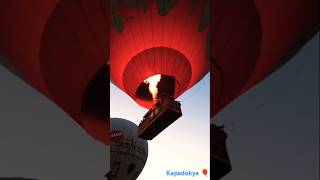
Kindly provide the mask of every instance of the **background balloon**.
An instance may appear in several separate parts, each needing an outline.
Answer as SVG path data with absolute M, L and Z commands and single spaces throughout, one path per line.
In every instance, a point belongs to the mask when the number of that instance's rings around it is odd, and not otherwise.
M 107 103 L 108 101 L 109 83 L 106 83 L 104 78 L 108 77 L 109 73 L 109 69 L 106 64 L 108 58 L 109 34 L 109 24 L 108 13 L 109 1 L 89 0 L 48 0 L 44 1 L 38 0 L 24 0 L 20 1 L 8 0 L 0 0 L 0 49 L 10 61 L 4 62 L 0 62 L 17 74 L 28 83 L 34 87 L 58 105 L 92 136 L 103 143 L 108 144 L 108 124 L 107 120 L 109 116 Z M 101 112 L 92 112 L 93 106 Z M 103 95 L 97 99 L 95 95 Z M 94 100 L 99 100 L 102 102 L 94 102 Z
M 137 130 L 137 125 L 130 121 L 124 119 L 118 118 L 111 118 L 110 121 L 111 124 L 110 129 L 110 137 L 111 141 L 110 146 L 110 154 L 111 162 L 110 160 L 111 170 L 106 176 L 113 180 L 127 180 L 136 179 L 142 171 L 147 160 L 148 154 L 148 145 L 147 140 L 142 139 L 137 136 L 138 128 Z

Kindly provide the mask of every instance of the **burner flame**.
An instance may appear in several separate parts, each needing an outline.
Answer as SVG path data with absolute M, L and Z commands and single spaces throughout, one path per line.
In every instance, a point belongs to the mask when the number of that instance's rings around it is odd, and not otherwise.
M 143 81 L 149 85 L 149 91 L 152 95 L 154 103 L 157 99 L 158 90 L 157 85 L 158 83 L 161 79 L 161 74 L 157 74 L 159 75 L 155 75 L 150 77 Z

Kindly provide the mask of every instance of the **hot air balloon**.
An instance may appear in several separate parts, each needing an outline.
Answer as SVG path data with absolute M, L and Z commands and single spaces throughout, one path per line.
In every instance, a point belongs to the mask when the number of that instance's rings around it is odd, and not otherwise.
M 138 137 L 138 129 L 137 125 L 130 121 L 124 119 L 118 118 L 110 118 L 110 124 L 111 122 L 110 131 L 110 137 L 111 141 L 110 146 L 110 155 L 111 159 L 110 163 L 111 167 L 110 171 L 106 176 L 111 180 L 129 180 L 136 179 L 140 174 L 143 169 L 148 157 L 148 142 L 145 140 Z
M 187 1 L 183 0 L 171 1 L 160 0 L 158 1 L 139 1 L 140 3 L 127 4 L 120 1 L 113 1 L 112 18 L 113 25 L 110 31 L 110 75 L 112 82 L 131 97 L 139 105 L 150 110 L 146 115 L 143 122 L 147 122 L 147 129 L 139 127 L 143 131 L 155 132 L 140 136 L 151 140 L 165 128 L 182 115 L 179 103 L 174 100 L 198 82 L 209 71 L 209 62 L 206 53 L 206 48 L 208 36 L 208 25 L 205 20 L 209 18 L 205 16 L 208 5 L 205 0 L 195 1 Z M 160 119 L 163 124 L 152 124 Z M 164 99 L 163 102 L 168 102 L 168 105 L 164 105 L 160 99 Z M 152 113 L 157 111 L 161 113 Z
M 268 1 L 258 0 L 247 0 L 227 2 L 228 1 L 213 0 L 211 4 L 211 31 L 212 29 L 211 43 L 211 118 L 219 112 L 228 104 L 261 81 L 286 62 L 298 51 L 301 46 L 317 32 L 319 31 L 318 11 L 319 3 L 317 0 L 309 0 L 303 1 L 295 0 L 291 1 L 287 0 L 282 1 L 272 0 Z
M 67 113 L 94 138 L 108 145 L 108 112 L 109 84 L 105 82 L 109 75 L 109 68 L 107 64 L 109 44 L 109 26 L 108 13 L 109 2 L 97 0 L 45 0 L 47 1 L 31 0 L 17 1 L 11 0 L 0 0 L 0 50 L 10 60 L 7 62 L 0 62 L 13 71 L 20 77 L 54 102 L 59 106 Z
M 215 121 L 214 117 L 230 103 L 238 97 L 253 87 L 290 59 L 307 40 L 319 31 L 318 11 L 319 3 L 317 0 L 308 0 L 304 1 L 294 0 L 286 0 L 282 1 L 272 0 L 267 1 L 259 0 L 225 1 L 213 0 L 211 4 L 211 58 L 211 118 Z M 211 148 L 211 160 L 213 171 L 213 178 L 219 179 L 230 171 L 229 161 L 225 144 L 226 138 L 218 139 L 212 136 L 216 141 L 211 142 L 215 148 Z M 221 134 L 225 133 L 220 129 Z M 218 169 L 221 171 L 214 171 Z

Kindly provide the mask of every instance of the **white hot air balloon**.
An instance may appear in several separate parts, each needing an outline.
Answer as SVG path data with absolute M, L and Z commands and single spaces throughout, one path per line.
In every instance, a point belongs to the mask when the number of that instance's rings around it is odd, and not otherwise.
M 107 175 L 109 180 L 135 180 L 139 176 L 143 169 L 147 160 L 148 152 L 148 144 L 146 140 L 138 137 L 138 129 L 137 125 L 130 121 L 124 119 L 118 118 L 110 118 L 110 164 L 111 166 L 110 171 Z

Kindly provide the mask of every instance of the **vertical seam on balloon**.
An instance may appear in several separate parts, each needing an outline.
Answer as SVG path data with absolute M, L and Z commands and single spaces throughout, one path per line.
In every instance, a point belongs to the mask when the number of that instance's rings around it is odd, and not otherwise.
M 134 34 L 133 33 L 132 28 L 133 30 L 132 26 L 133 27 L 130 22 L 126 22 L 127 26 L 131 27 L 129 28 L 127 28 L 130 33 L 132 37 L 132 42 L 133 40 L 136 48 L 132 48 L 136 50 L 132 52 L 135 52 L 135 54 L 131 57 L 130 58 L 128 61 L 129 62 L 134 58 L 132 57 L 136 57 L 140 59 L 141 61 L 141 58 L 136 56 L 139 52 L 141 50 L 139 50 L 137 45 L 137 41 Z M 144 74 L 141 72 L 141 68 L 136 68 L 137 72 L 139 75 L 139 77 L 143 77 L 140 75 Z M 135 65 L 137 64 L 135 63 L 134 63 Z M 137 14 L 136 15 L 137 17 Z
M 168 43 L 168 44 L 172 45 L 172 42 L 173 36 L 175 32 L 176 28 L 175 26 L 176 26 L 177 17 L 178 11 L 174 8 L 177 8 L 177 4 L 176 3 L 175 7 L 173 7 L 171 11 L 174 12 L 173 18 L 174 20 L 173 26 L 172 30 L 173 29 L 171 33 L 171 36 L 168 38 L 170 39 Z M 176 63 L 177 59 L 176 61 L 177 57 L 177 54 L 174 54 L 171 60 L 174 61 L 173 66 L 174 67 L 176 67 Z M 171 69 L 171 73 L 173 74 L 172 70 L 174 69 L 170 68 Z
M 109 23 L 110 22 L 109 19 L 109 15 L 106 14 L 103 1 L 102 0 L 99 0 L 100 4 L 101 12 L 102 10 L 103 17 L 105 24 L 106 29 L 107 27 L 106 31 L 108 32 L 106 32 L 108 36 L 108 42 L 105 43 L 109 44 L 105 47 L 107 47 L 106 51 L 107 51 L 106 57 L 108 58 L 106 60 L 108 64 L 109 61 L 109 67 L 110 65 L 110 52 L 111 54 L 110 49 L 110 33 L 111 35 Z M 109 79 L 111 82 L 111 75 Z M 108 1 L 106 2 L 108 3 L 110 2 Z M 109 5 L 106 7 L 109 7 L 110 3 Z M 110 71 L 109 69 L 109 73 L 110 75 Z M 107 1 L 104 1 L 105 2 Z
M 174 33 L 176 29 L 175 30 L 176 22 L 177 10 L 173 9 L 174 14 L 173 17 L 174 21 L 172 25 L 173 25 L 170 37 L 168 34 L 170 41 L 169 41 L 170 43 L 168 44 L 172 44 L 172 41 Z M 171 61 L 172 61 L 174 62 L 173 67 L 175 67 L 176 63 L 175 59 L 177 58 L 177 54 L 173 55 L 176 57 L 172 57 Z
M 146 46 L 144 30 L 142 30 L 141 15 L 141 10 L 138 10 L 138 15 L 140 31 L 143 42 L 144 48 L 143 46 L 143 50 L 146 48 L 150 48 Z M 146 60 L 146 66 L 149 67 L 149 60 L 148 53 L 146 53 L 145 55 L 144 53 Z M 142 13 L 144 13 L 143 10 Z
M 121 39 L 124 41 L 122 42 L 126 42 L 126 38 L 125 38 L 124 34 L 129 34 L 124 31 L 123 32 L 117 35 L 119 39 Z M 122 79 L 120 79 L 121 83 L 123 88 L 125 88 L 123 81 L 124 80 L 123 78 L 123 74 L 125 70 L 126 65 L 125 67 L 124 65 L 124 69 L 123 67 L 122 72 L 118 72 L 122 74 Z M 128 45 L 128 43 L 122 43 L 125 44 L 127 47 L 128 50 L 129 48 L 131 53 L 136 51 L 133 50 L 135 49 L 130 48 L 132 47 Z M 129 55 L 128 59 L 129 58 L 131 59 L 129 59 L 124 60 L 130 62 L 130 60 L 135 56 L 131 57 Z M 132 30 L 131 32 L 130 28 L 124 28 L 129 31 L 132 36 Z M 125 26 L 126 24 L 127 26 L 131 23 L 126 22 Z M 133 41 L 136 41 L 134 40 L 133 39 L 132 37 L 132 40 Z M 136 66 L 135 63 L 134 65 Z M 139 68 L 134 68 L 137 69 Z
M 181 51 L 181 43 L 183 36 L 182 37 L 183 33 L 183 32 L 185 28 L 181 28 L 183 29 L 181 30 L 179 36 L 179 40 L 177 41 L 177 45 L 176 50 L 183 54 L 186 58 L 188 61 L 190 60 L 185 56 L 186 55 L 182 52 Z M 179 24 L 181 25 L 179 26 L 186 24 L 188 21 L 187 22 L 188 18 L 182 18 L 185 20 Z M 178 70 L 177 68 L 177 74 L 180 75 L 181 73 L 181 69 L 180 66 Z M 185 13 L 180 13 L 182 14 L 179 14 L 179 17 L 185 17 L 183 16 L 184 14 Z M 179 8 L 179 12 L 182 11 L 180 12 L 184 12 L 180 9 Z M 178 7 L 180 7 L 179 5 Z
M 113 70 L 115 66 L 111 63 L 117 61 L 113 58 L 114 56 L 115 55 L 120 54 L 123 50 L 125 46 L 118 46 L 122 48 L 113 48 L 115 47 L 115 43 L 113 41 L 116 37 L 117 41 L 116 40 L 117 44 L 119 44 L 124 41 L 124 39 L 121 35 L 121 33 L 116 32 L 116 35 L 114 36 L 112 35 L 114 32 L 113 26 L 109 26 L 109 29 L 108 29 L 110 33 L 109 38 L 110 52 L 109 56 L 110 60 L 110 73 L 114 72 Z M 109 22 L 108 20 L 110 17 L 110 22 L 112 22 L 112 13 L 108 19 L 107 13 L 105 8 L 103 8 L 104 16 L 105 16 L 106 24 Z M 117 78 L 115 81 L 115 82 L 118 81 L 121 89 L 124 89 L 123 81 L 121 78 Z M 100 0 L 102 6 L 105 7 L 104 3 L 102 3 L 107 1 Z M 121 60 L 117 60 L 120 61 L 116 63 L 121 63 Z M 112 74 L 111 77 L 113 77 Z M 115 13 L 114 11 L 113 13 Z
M 140 28 L 140 32 L 142 37 L 144 47 L 143 45 L 144 50 L 147 46 L 146 45 L 145 38 L 145 34 L 143 29 L 141 28 L 143 28 L 141 20 L 141 11 L 139 11 L 138 15 L 138 19 L 140 20 L 138 20 Z M 148 62 L 149 58 L 148 55 L 149 54 L 145 55 L 147 62 L 146 61 L 148 67 Z
M 104 6 L 103 0 L 100 0 L 100 6 L 103 14 L 105 25 L 106 23 L 106 27 L 109 27 L 109 24 L 108 21 L 109 23 L 108 19 L 109 19 L 107 15 L 106 14 Z M 109 29 L 108 30 L 109 32 Z
M 101 57 L 104 57 L 104 54 L 101 46 L 94 33 L 93 34 L 93 30 L 89 23 L 87 16 L 85 14 L 83 7 L 83 0 L 77 4 L 79 4 L 79 9 L 80 7 L 81 14 L 85 22 L 85 23 L 88 27 L 89 31 L 93 38 L 93 41 L 96 42 L 97 50 L 98 48 L 101 54 Z
M 163 32 L 162 28 L 163 28 L 164 19 L 159 15 L 158 15 L 160 18 L 160 26 L 161 24 L 160 31 L 161 35 L 160 36 L 160 42 L 159 45 L 160 43 L 162 47 L 161 41 L 162 43 L 163 41 Z M 162 60 L 163 56 L 163 50 L 161 47 L 160 52 L 161 52 L 160 55 L 160 68 L 161 66 L 160 72 L 164 71 L 163 70 L 163 63 L 162 65 L 163 59 Z
M 222 46 L 221 50 L 222 54 L 221 52 L 220 56 L 223 57 L 228 48 L 228 45 L 231 40 L 232 40 L 232 35 L 236 32 L 231 30 L 226 34 L 229 34 L 225 37 L 227 37 L 225 41 L 224 42 L 223 46 Z M 247 19 L 244 19 L 244 13 L 240 13 L 240 15 L 236 17 L 239 17 L 235 19 L 234 22 L 241 22 L 242 20 L 244 21 Z M 248 24 L 249 24 L 248 20 L 247 23 Z M 230 54 L 232 53 L 227 53 Z
M 66 15 L 65 14 L 64 7 L 63 9 L 61 5 L 56 7 L 59 9 L 60 9 L 61 13 L 61 15 L 65 21 L 71 32 L 74 38 L 74 40 L 78 42 L 80 49 L 82 49 L 82 52 L 87 52 L 85 51 L 83 46 L 81 46 L 81 42 L 79 38 L 72 27 Z
M 190 28 L 186 29 L 188 30 L 186 31 L 185 32 L 187 36 L 189 32 L 192 32 L 192 29 L 196 29 L 196 33 L 198 31 L 197 29 L 199 28 L 193 28 L 195 27 L 199 27 L 195 25 L 197 24 L 197 19 L 197 17 L 196 19 L 198 11 L 201 11 L 199 10 L 195 10 L 195 14 L 193 15 L 191 14 L 187 16 L 188 18 L 195 19 L 195 21 L 190 24 Z M 194 60 L 188 58 L 192 58 L 192 53 L 193 55 L 194 51 L 191 51 L 189 55 L 191 56 L 186 56 L 188 61 L 189 61 L 190 65 L 191 64 L 195 63 Z M 189 44 L 188 44 L 184 46 L 185 50 L 185 52 L 188 52 L 190 47 L 192 46 Z M 192 41 L 194 38 L 195 37 L 190 35 L 186 41 L 187 42 L 192 42 Z M 194 81 L 192 75 L 193 68 L 192 70 L 191 68 L 191 77 L 189 83 L 187 87 L 189 87 L 190 82 L 192 83 Z M 182 10 L 183 12 L 183 9 Z M 187 12 L 187 9 L 186 10 Z
M 199 56 L 195 56 L 193 55 L 198 55 L 202 50 L 204 54 L 205 52 L 205 47 L 203 50 L 202 47 L 204 44 L 203 44 L 199 46 L 196 46 L 196 49 L 192 50 L 188 50 L 192 53 L 190 53 L 190 57 L 197 57 Z M 200 22 L 201 16 L 201 12 L 204 10 L 202 9 L 201 11 L 201 6 L 202 6 L 203 9 L 203 6 L 201 5 L 197 11 L 195 11 L 195 13 L 199 13 L 200 14 L 195 14 L 193 18 L 191 19 L 195 19 L 194 23 L 193 24 L 201 23 Z M 199 40 L 201 38 L 201 34 L 205 34 L 206 34 L 207 30 L 203 32 L 201 32 L 198 30 L 198 26 L 193 26 L 197 28 L 193 29 L 198 33 L 199 33 L 199 38 L 200 36 Z M 198 80 L 200 78 L 198 77 L 197 79 L 193 79 L 192 77 L 191 82 L 194 82 Z M 204 57 L 202 53 L 200 57 L 203 58 L 204 58 Z M 190 39 L 194 40 L 196 38 L 192 37 Z M 201 67 L 197 67 L 199 68 L 194 70 L 197 71 L 199 71 L 197 70 Z M 186 47 L 191 48 L 190 44 L 189 46 Z M 204 3 L 204 1 L 201 2 Z M 202 35 L 204 36 L 206 35 Z M 201 60 L 202 60 L 202 59 L 199 59 Z M 195 76 L 194 78 L 196 78 Z M 203 59 L 204 60 L 206 59 Z
M 217 30 L 216 31 L 212 31 L 212 36 L 214 36 L 214 35 L 218 30 L 219 28 L 217 27 L 220 27 L 220 25 L 223 21 L 222 20 L 223 18 L 221 17 L 225 17 L 223 15 L 225 14 L 226 10 L 226 6 L 222 6 L 223 8 L 221 10 L 221 14 L 218 18 L 217 16 L 217 21 L 218 19 L 216 26 L 217 28 L 213 28 Z M 211 9 L 211 13 L 213 13 L 213 9 Z M 214 6 L 214 4 L 213 2 L 211 6 Z M 220 2 L 224 2 L 226 1 L 222 1 Z M 213 18 L 213 15 L 212 16 Z
M 246 34 L 248 36 L 250 34 L 251 30 L 249 27 L 251 27 L 248 25 L 252 25 L 254 22 L 254 18 L 252 17 L 248 20 L 247 20 L 245 28 L 244 32 L 243 30 L 244 34 Z M 240 50 L 242 47 L 243 46 L 238 46 L 235 51 L 232 52 L 234 53 L 229 53 L 225 56 L 223 57 L 229 57 Z M 259 29 L 261 33 L 261 23 L 260 25 L 260 28 Z M 240 39 L 244 37 L 242 36 L 241 36 Z M 257 60 L 259 57 L 258 55 Z M 253 73 L 252 71 L 251 73 Z
M 151 29 L 152 34 L 152 38 L 153 48 L 155 47 L 154 36 L 154 30 L 153 26 L 154 28 L 153 19 L 154 9 L 154 5 L 152 5 L 151 8 L 151 25 L 152 31 Z M 156 67 L 156 64 L 155 53 L 153 50 L 153 66 Z

